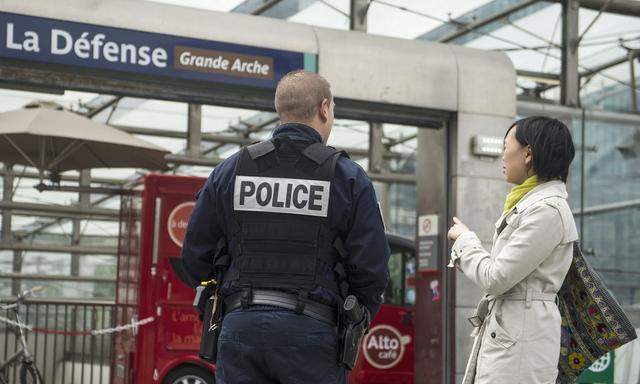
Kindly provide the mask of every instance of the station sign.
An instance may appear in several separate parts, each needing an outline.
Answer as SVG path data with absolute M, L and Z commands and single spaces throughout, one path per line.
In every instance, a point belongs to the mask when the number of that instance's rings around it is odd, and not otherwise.
M 0 12 L 0 58 L 14 59 L 73 66 L 90 69 L 107 70 L 177 79 L 214 82 L 271 89 L 275 89 L 278 82 L 287 72 L 301 69 L 317 72 L 317 57 L 312 54 L 182 37 L 165 34 L 147 32 Z

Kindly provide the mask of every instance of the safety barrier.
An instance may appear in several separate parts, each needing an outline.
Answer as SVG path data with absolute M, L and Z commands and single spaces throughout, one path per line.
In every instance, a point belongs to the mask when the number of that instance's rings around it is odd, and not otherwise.
M 115 320 L 115 307 L 113 302 L 61 301 L 29 300 L 21 307 L 20 314 L 23 327 L 32 328 L 26 331 L 28 346 L 45 384 L 110 384 L 113 333 L 117 331 L 135 329 L 138 325 L 150 322 L 152 318 L 137 323 L 116 327 Z M 0 363 L 19 348 L 19 341 L 15 333 L 15 325 L 0 320 Z M 9 371 L 9 383 L 17 383 L 17 367 Z M 0 318 L 13 320 L 13 314 L 9 311 L 0 311 Z M 0 300 L 0 304 L 11 302 Z

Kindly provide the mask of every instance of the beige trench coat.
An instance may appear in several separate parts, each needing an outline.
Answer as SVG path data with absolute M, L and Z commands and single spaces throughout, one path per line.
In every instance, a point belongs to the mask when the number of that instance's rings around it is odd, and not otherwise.
M 556 382 L 557 371 L 560 349 L 561 318 L 555 300 L 572 261 L 573 243 L 578 237 L 573 215 L 567 202 L 566 185 L 560 181 L 551 181 L 538 186 L 525 195 L 515 207 L 500 218 L 497 223 L 491 253 L 484 250 L 476 234 L 471 232 L 463 233 L 453 245 L 451 265 L 455 265 L 487 294 L 479 305 L 475 320 L 477 327 L 474 333 L 476 338 L 462 384 L 551 384 Z

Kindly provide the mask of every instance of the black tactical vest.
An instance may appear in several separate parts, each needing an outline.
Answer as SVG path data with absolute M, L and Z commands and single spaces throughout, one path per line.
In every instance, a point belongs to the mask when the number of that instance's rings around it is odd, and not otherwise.
M 343 252 L 336 249 L 337 234 L 329 226 L 328 213 L 331 185 L 337 160 L 343 153 L 319 143 L 314 143 L 305 147 L 305 142 L 294 142 L 285 135 L 252 145 L 242 150 L 237 164 L 234 188 L 233 230 L 230 237 L 230 253 L 236 271 L 225 278 L 231 281 L 234 287 L 294 291 L 306 297 L 310 291 L 319 285 L 342 296 L 343 292 L 344 270 L 338 262 Z

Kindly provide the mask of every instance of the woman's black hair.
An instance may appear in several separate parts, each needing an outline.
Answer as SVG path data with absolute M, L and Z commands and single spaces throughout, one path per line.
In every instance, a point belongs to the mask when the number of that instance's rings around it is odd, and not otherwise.
M 540 181 L 544 182 L 556 179 L 559 179 L 566 183 L 568 176 L 570 165 L 575 155 L 575 150 L 570 131 L 565 124 L 556 119 L 540 116 L 532 116 L 517 121 L 508 128 L 505 138 L 512 129 L 516 126 L 515 137 L 522 146 L 530 146 L 533 158 L 533 169 Z

